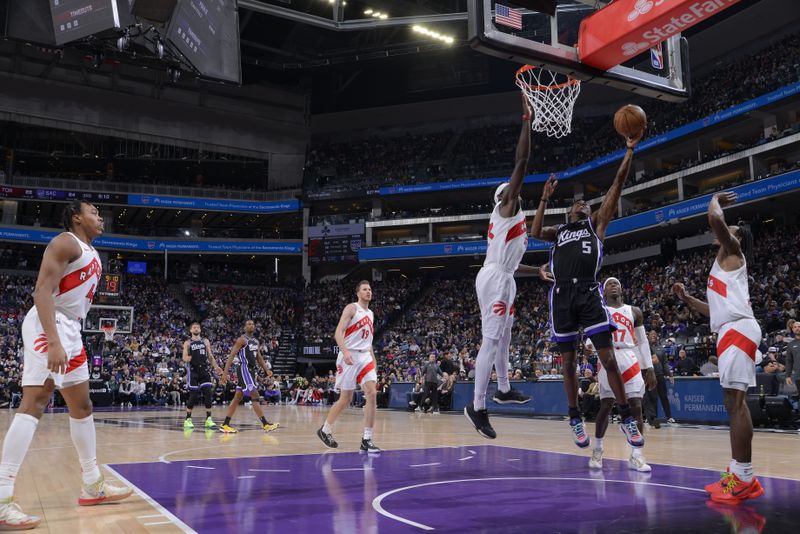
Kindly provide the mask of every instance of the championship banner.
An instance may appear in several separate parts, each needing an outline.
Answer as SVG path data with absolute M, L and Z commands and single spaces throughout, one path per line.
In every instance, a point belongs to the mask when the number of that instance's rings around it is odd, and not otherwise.
M 619 65 L 675 35 L 679 34 L 736 4 L 740 0 L 617 0 L 581 21 L 578 43 L 578 51 L 581 62 L 605 71 Z

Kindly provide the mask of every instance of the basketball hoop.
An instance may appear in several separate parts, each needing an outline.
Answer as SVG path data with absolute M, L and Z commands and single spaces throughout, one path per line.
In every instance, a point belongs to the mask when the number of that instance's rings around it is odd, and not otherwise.
M 580 92 L 581 84 L 580 80 L 574 78 L 531 65 L 525 65 L 516 71 L 516 84 L 524 93 L 533 111 L 531 126 L 534 131 L 545 133 L 549 137 L 561 138 L 571 133 L 571 124 L 574 105 Z
M 116 330 L 116 326 L 112 323 L 110 324 L 105 324 L 101 326 L 101 328 L 105 337 L 105 341 L 113 341 Z

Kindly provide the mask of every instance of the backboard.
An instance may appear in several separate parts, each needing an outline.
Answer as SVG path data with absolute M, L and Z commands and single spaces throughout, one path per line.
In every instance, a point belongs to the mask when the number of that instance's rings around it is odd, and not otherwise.
M 681 101 L 690 97 L 688 42 L 678 34 L 671 36 L 652 52 L 649 47 L 635 42 L 625 63 L 603 70 L 581 62 L 577 45 L 582 21 L 607 5 L 609 0 L 558 0 L 555 16 L 524 9 L 517 9 L 513 16 L 521 15 L 521 29 L 497 22 L 495 12 L 498 2 L 491 0 L 468 0 L 469 38 L 471 46 L 480 52 L 524 64 L 533 65 L 574 77 L 582 81 L 603 84 L 645 96 L 670 101 Z M 514 0 L 499 3 L 503 6 L 515 8 Z
M 113 324 L 116 328 L 116 333 L 123 334 L 131 333 L 134 319 L 134 307 L 128 306 L 98 305 L 92 305 L 86 317 L 83 321 L 82 329 L 84 333 L 103 333 L 102 327 L 107 324 Z

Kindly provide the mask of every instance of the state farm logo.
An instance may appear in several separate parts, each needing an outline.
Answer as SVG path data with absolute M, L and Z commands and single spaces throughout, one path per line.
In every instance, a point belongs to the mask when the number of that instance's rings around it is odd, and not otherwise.
M 622 45 L 623 54 L 627 57 L 633 56 L 637 55 L 652 46 L 651 44 L 644 42 L 627 42 Z
M 651 11 L 655 4 L 653 0 L 637 0 L 633 10 L 629 13 L 627 18 L 629 22 L 633 21 L 641 15 L 643 15 Z

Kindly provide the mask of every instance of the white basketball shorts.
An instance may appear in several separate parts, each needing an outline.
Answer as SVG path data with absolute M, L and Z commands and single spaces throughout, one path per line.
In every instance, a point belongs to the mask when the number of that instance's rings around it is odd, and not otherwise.
M 718 333 L 717 350 L 720 383 L 724 389 L 736 389 L 744 391 L 756 385 L 756 355 L 761 339 L 762 333 L 758 322 L 753 319 L 741 319 L 724 324 Z
M 336 391 L 343 390 L 356 390 L 356 385 L 360 385 L 366 382 L 377 382 L 377 376 L 375 364 L 370 351 L 352 351 L 351 349 L 350 354 L 353 362 L 352 366 L 345 363 L 343 353 L 339 353 L 336 364 L 337 368 L 335 387 Z
M 57 388 L 66 388 L 87 381 L 89 376 L 86 352 L 82 342 L 80 321 L 69 318 L 56 310 L 56 327 L 61 344 L 65 351 L 69 361 L 65 374 L 57 374 L 50 371 L 47 366 L 48 360 L 48 340 L 40 321 L 36 308 L 34 307 L 27 314 L 22 325 L 22 333 L 24 348 L 24 366 L 22 380 L 22 386 L 42 386 L 48 378 L 52 378 Z
M 646 389 L 639 364 L 633 349 L 615 349 L 614 351 L 618 367 L 626 370 L 621 372 L 625 388 L 625 392 L 628 398 L 642 398 Z M 614 398 L 614 394 L 609 384 L 607 371 L 601 366 L 598 374 L 599 390 L 601 399 Z
M 505 272 L 497 268 L 484 266 L 479 272 L 476 278 L 476 292 L 481 314 L 482 326 L 482 335 L 490 339 L 499 340 L 507 332 L 512 329 L 515 310 L 514 304 L 516 293 L 516 285 L 513 275 Z

